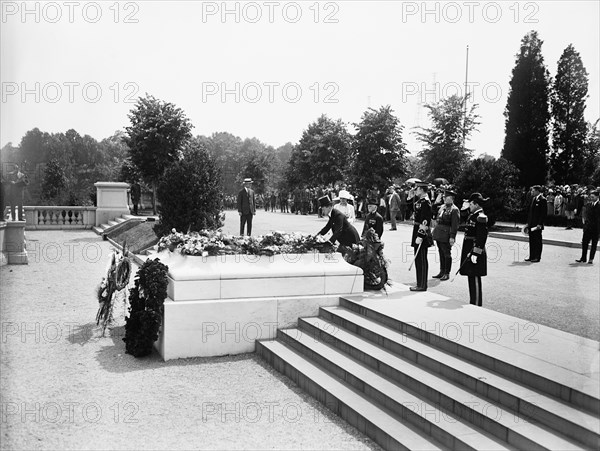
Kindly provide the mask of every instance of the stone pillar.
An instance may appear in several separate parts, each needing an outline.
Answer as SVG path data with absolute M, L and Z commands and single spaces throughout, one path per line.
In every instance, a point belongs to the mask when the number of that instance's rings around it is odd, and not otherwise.
M 8 264 L 28 264 L 28 260 L 25 239 L 25 229 L 26 221 L 9 221 L 5 223 L 3 249 Z
M 95 223 L 96 227 L 124 214 L 129 214 L 130 212 L 127 201 L 127 190 L 130 184 L 119 182 L 98 182 L 94 184 L 97 190 L 97 205 Z
M 4 265 L 8 264 L 8 261 L 6 253 L 5 240 L 5 235 L 7 222 L 2 219 L 0 219 L 0 266 L 4 266 Z

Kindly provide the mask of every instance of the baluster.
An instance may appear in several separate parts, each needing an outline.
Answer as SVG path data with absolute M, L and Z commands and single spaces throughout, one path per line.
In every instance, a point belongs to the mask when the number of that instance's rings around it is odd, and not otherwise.
M 45 226 L 47 219 L 47 210 L 43 210 L 42 213 L 43 219 L 43 223 Z
M 58 216 L 57 211 L 53 210 L 49 210 L 51 222 L 50 220 L 51 225 L 58 225 Z
M 67 223 L 66 217 L 67 215 L 67 211 L 65 210 L 61 210 L 63 211 L 59 213 L 59 224 L 62 225 L 66 225 Z
M 73 225 L 73 211 L 71 210 L 69 210 L 67 214 L 68 215 L 68 219 L 69 225 Z
M 73 210 L 74 224 L 77 225 L 81 225 L 81 213 L 79 210 L 75 210 L 74 212 Z

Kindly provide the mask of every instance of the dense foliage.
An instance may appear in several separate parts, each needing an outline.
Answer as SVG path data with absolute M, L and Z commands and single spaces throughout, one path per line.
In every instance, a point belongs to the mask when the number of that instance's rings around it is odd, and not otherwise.
M 543 41 L 539 38 L 536 31 L 531 31 L 522 39 L 520 52 L 516 57 L 516 63 L 512 72 L 512 76 L 505 114 L 506 119 L 505 140 L 501 156 L 512 162 L 520 171 L 520 184 L 526 186 L 545 183 L 548 167 L 547 160 L 549 152 L 548 137 L 548 130 L 550 118 L 549 106 L 550 86 L 550 77 L 545 65 L 541 50 Z
M 126 352 L 136 357 L 148 356 L 152 352 L 153 344 L 158 338 L 163 316 L 163 303 L 167 296 L 168 279 L 167 278 L 168 268 L 157 259 L 148 259 L 137 272 L 134 286 L 130 291 L 130 301 L 129 316 L 126 320 L 124 341 L 126 345 Z
M 160 218 L 155 230 L 158 236 L 164 235 L 174 228 L 181 230 L 199 231 L 203 229 L 215 229 L 221 226 L 220 220 L 221 200 L 221 184 L 220 173 L 214 162 L 204 147 L 196 142 L 194 142 L 184 150 L 182 159 L 174 163 L 167 168 L 158 185 L 157 194 L 160 206 L 158 211 Z

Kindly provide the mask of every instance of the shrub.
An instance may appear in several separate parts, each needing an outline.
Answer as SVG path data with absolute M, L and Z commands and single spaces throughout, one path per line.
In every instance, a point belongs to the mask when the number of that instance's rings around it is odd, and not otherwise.
M 504 158 L 497 159 L 489 159 L 479 158 L 468 162 L 454 181 L 455 187 L 462 198 L 467 198 L 472 192 L 479 192 L 485 197 L 489 197 L 490 201 L 483 207 L 489 218 L 489 227 L 493 226 L 497 220 L 510 220 L 515 217 L 517 206 L 516 206 L 518 194 L 513 187 L 517 185 L 519 171 L 514 165 Z
M 124 341 L 126 345 L 126 352 L 136 357 L 141 357 L 151 354 L 154 343 L 158 338 L 163 315 L 163 303 L 167 295 L 168 278 L 167 280 L 168 267 L 157 260 L 148 259 L 137 272 L 134 286 L 130 291 L 130 301 L 129 316 L 126 320 Z
M 167 168 L 158 185 L 157 195 L 160 206 L 158 210 L 160 220 L 155 229 L 156 235 L 161 236 L 169 233 L 173 228 L 183 231 L 199 231 L 203 229 L 216 229 L 222 226 L 220 218 L 222 191 L 220 179 L 220 172 L 205 148 L 200 143 L 195 143 L 186 149 L 183 159 L 174 163 Z

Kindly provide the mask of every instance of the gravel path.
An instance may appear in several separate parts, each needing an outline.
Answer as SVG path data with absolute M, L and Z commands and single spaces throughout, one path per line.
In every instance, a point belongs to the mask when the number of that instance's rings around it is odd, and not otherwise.
M 375 444 L 322 406 L 252 354 L 231 357 L 201 358 L 163 362 L 157 353 L 145 359 L 136 359 L 124 353 L 122 308 L 114 326 L 103 338 L 94 321 L 97 308 L 94 289 L 103 276 L 110 253 L 110 245 L 88 231 L 27 231 L 30 264 L 26 266 L 6 266 L 1 268 L 0 305 L 2 324 L 0 346 L 1 422 L 0 449 L 379 449 Z

